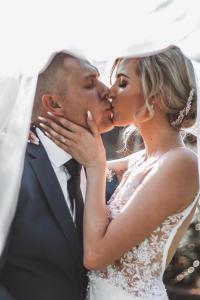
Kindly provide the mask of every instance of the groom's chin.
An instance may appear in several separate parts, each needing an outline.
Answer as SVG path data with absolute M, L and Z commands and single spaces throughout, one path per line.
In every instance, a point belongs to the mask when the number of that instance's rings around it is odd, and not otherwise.
M 101 134 L 111 131 L 114 127 L 114 126 L 112 122 L 109 122 L 111 123 L 104 125 L 106 126 L 102 126 L 98 128 L 100 134 L 101 132 Z

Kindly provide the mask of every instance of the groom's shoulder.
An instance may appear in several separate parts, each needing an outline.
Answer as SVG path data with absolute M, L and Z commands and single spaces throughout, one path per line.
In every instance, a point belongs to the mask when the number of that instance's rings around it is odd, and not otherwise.
M 32 168 L 32 163 L 34 163 L 34 160 L 40 159 L 40 164 L 42 164 L 43 160 L 43 159 L 46 154 L 44 150 L 42 145 L 37 145 L 29 143 L 28 142 L 26 149 L 24 159 L 23 173 L 22 180 L 25 175 L 26 177 L 28 173 L 33 171 Z
M 40 159 L 48 157 L 47 153 L 46 152 L 44 147 L 41 142 L 38 144 L 28 143 L 26 149 L 25 156 L 25 160 L 30 160 L 39 158 Z
M 20 186 L 22 191 L 29 189 L 32 187 L 36 187 L 38 184 L 38 174 L 36 174 L 42 170 L 45 158 L 43 157 L 47 154 L 43 150 L 41 145 L 36 145 L 29 143 L 27 145 L 24 158 L 23 168 Z
M 27 146 L 25 154 L 24 159 L 23 176 L 26 176 L 27 173 L 32 173 L 32 172 L 36 175 L 35 173 L 42 172 L 43 174 L 43 169 L 47 169 L 48 170 L 52 168 L 52 166 L 47 153 L 45 150 L 45 149 L 41 142 L 38 145 L 30 143 L 27 144 Z

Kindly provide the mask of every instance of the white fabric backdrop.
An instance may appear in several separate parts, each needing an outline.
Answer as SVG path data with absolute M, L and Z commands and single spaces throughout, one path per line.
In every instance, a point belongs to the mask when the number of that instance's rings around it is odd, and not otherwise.
M 125 55 L 142 55 L 154 52 L 163 48 L 172 43 L 181 46 L 185 53 L 193 59 L 200 58 L 200 46 L 199 42 L 200 32 L 200 14 L 198 8 L 199 0 L 125 0 L 120 2 L 112 0 L 90 0 L 80 1 L 76 0 L 70 1 L 65 0 L 49 1 L 45 0 L 25 1 L 8 1 L 0 4 L 0 34 L 1 38 L 0 61 L 0 196 L 0 253 L 2 252 L 6 237 L 15 211 L 17 198 L 23 165 L 24 154 L 28 133 L 36 82 L 38 73 L 46 63 L 51 53 L 59 49 L 68 49 L 85 55 L 94 62 L 99 63 L 107 61 L 107 68 L 111 65 L 108 63 L 118 56 Z

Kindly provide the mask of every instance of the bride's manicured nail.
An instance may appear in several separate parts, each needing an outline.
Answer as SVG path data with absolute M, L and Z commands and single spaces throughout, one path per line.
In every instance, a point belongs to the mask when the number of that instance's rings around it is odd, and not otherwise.
M 44 128 L 46 128 L 45 124 L 41 123 L 39 123 L 40 126 Z
M 93 120 L 91 112 L 88 110 L 87 112 L 87 116 L 90 121 L 92 121 Z
M 35 144 L 35 145 L 39 145 L 39 139 L 34 138 L 36 139 L 32 140 L 28 139 L 28 143 Z
M 32 135 L 34 136 L 31 135 L 32 139 L 35 145 L 36 143 L 38 145 L 39 144 L 39 140 L 36 136 Z
M 46 118 L 39 116 L 38 115 L 38 119 L 44 121 L 46 120 Z
M 48 110 L 47 114 L 51 116 L 55 116 L 50 112 Z
M 36 138 L 33 142 L 33 144 L 38 145 L 39 145 L 39 139 L 36 140 Z
M 49 133 L 45 131 L 45 135 L 50 138 L 51 138 L 50 134 Z

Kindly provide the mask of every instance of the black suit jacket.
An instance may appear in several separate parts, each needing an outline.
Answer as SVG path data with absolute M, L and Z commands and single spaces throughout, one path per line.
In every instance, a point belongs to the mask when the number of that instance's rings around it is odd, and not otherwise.
M 38 146 L 33 144 L 28 144 L 17 209 L 10 231 L 4 253 L 1 259 L 0 272 L 0 280 L 1 284 L 0 293 L 0 300 L 9 300 L 13 299 L 22 300 L 81 300 L 85 298 L 86 287 L 87 283 L 86 276 L 86 272 L 83 266 L 82 256 L 82 242 L 79 237 L 73 222 L 65 200 L 56 176 L 46 153 L 41 143 Z

